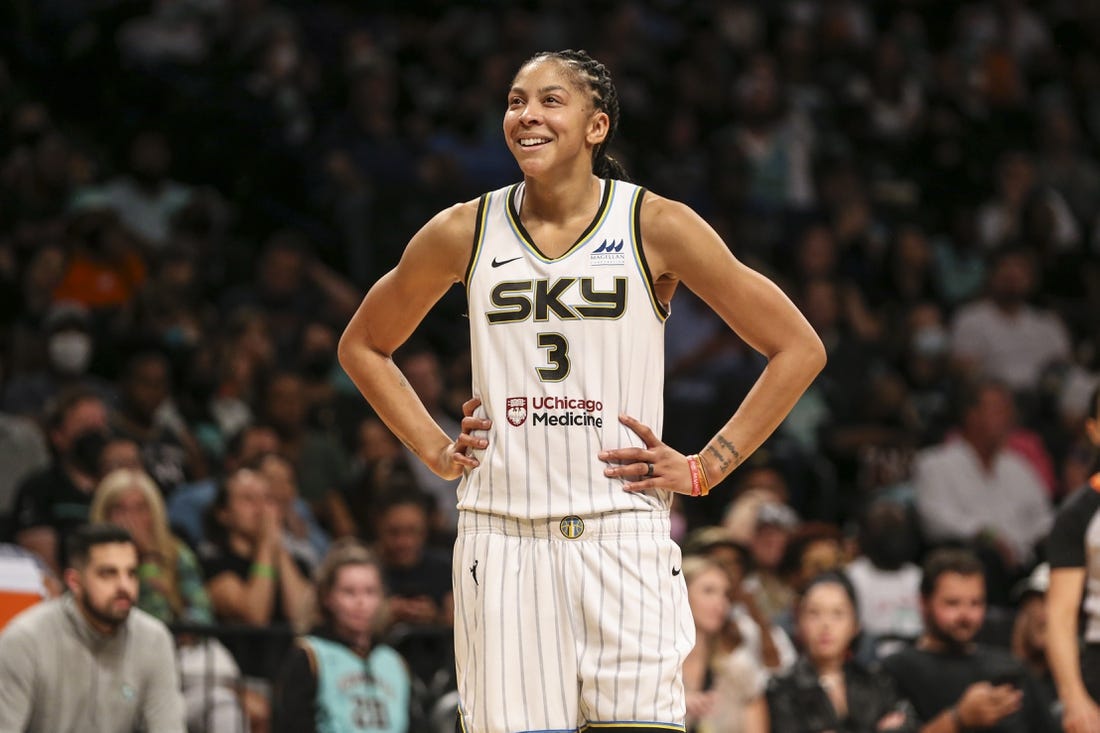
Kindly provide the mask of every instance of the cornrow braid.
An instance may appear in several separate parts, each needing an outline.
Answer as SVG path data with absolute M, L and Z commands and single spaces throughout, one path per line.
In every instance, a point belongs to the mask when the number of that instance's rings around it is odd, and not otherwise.
M 585 86 L 590 90 L 595 107 L 609 115 L 609 128 L 606 137 L 593 151 L 593 173 L 601 178 L 612 178 L 629 181 L 629 177 L 621 163 L 607 153 L 608 147 L 613 138 L 618 127 L 620 112 L 618 96 L 610 72 L 605 65 L 589 56 L 585 50 L 568 50 L 540 52 L 526 61 L 523 66 L 545 59 L 556 59 L 571 70 L 579 86 Z

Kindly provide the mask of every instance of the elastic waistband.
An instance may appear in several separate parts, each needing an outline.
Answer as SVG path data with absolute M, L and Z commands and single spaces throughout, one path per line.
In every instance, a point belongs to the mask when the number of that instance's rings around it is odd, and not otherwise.
M 612 512 L 596 515 L 583 516 L 573 515 L 535 520 L 461 510 L 458 521 L 458 535 L 483 534 L 497 534 L 515 537 L 567 541 L 597 540 L 629 536 L 654 536 L 667 539 L 670 535 L 670 519 L 667 512 Z

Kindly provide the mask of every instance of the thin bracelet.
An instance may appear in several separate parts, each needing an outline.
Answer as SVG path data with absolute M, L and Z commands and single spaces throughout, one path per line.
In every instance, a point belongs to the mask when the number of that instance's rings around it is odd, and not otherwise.
M 705 496 L 709 493 L 712 485 L 705 469 L 705 465 L 703 459 L 696 453 L 696 460 L 701 476 L 703 488 L 702 495 Z

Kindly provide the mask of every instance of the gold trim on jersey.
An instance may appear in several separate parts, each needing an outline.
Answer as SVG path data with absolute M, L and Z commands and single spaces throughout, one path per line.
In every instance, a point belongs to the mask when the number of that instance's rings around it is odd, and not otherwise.
M 646 189 L 638 187 L 635 192 L 631 204 L 630 228 L 632 247 L 635 254 L 635 259 L 639 266 L 641 277 L 645 284 L 649 299 L 659 320 L 663 322 L 669 317 L 670 311 L 668 307 L 661 303 L 656 294 L 652 274 L 648 265 L 641 242 L 640 229 L 640 215 L 642 202 Z
M 466 269 L 464 280 L 464 284 L 468 287 L 475 268 L 479 259 L 485 235 L 486 228 L 485 224 L 488 216 L 490 193 L 485 193 L 480 198 L 476 218 L 475 230 L 470 260 Z
M 560 261 L 572 254 L 589 241 L 600 228 L 610 210 L 616 182 L 612 179 L 605 179 L 604 189 L 599 207 L 592 221 L 576 241 L 568 250 L 559 257 L 553 258 L 547 256 L 541 252 L 521 222 L 519 214 L 515 204 L 515 195 L 520 184 L 515 184 L 508 189 L 506 196 L 506 209 L 508 221 L 515 235 L 526 248 L 540 260 L 547 263 Z
M 653 722 L 611 722 L 607 723 L 589 723 L 582 726 L 578 729 L 580 733 L 588 733 L 602 730 L 606 730 L 610 731 L 619 730 L 627 731 L 632 730 L 661 730 L 678 731 L 682 733 L 685 729 L 684 725 Z

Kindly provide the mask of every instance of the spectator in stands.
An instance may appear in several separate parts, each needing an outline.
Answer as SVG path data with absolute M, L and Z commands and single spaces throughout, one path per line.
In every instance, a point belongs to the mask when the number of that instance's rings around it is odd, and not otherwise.
M 138 728 L 154 733 L 184 733 L 184 711 L 175 664 L 165 662 L 174 655 L 171 635 L 161 622 L 134 607 L 138 594 L 138 551 L 125 529 L 101 524 L 81 526 L 68 539 L 70 564 L 64 578 L 71 595 L 36 605 L 15 619 L 0 635 L 0 730 L 50 733 L 63 730 L 93 730 L 108 733 L 128 733 Z
M 763 694 L 767 678 L 766 670 L 745 646 L 737 625 L 731 618 L 731 582 L 725 567 L 716 560 L 700 556 L 689 556 L 684 559 L 682 567 L 696 632 L 696 643 L 684 661 L 684 682 L 687 704 L 687 731 L 734 731 L 746 733 L 765 733 L 769 730 L 766 706 Z
M 203 585 L 203 579 L 198 560 L 188 547 L 171 533 L 159 489 L 149 475 L 139 470 L 122 468 L 109 473 L 97 486 L 90 513 L 92 523 L 109 522 L 128 530 L 139 553 L 137 606 L 166 624 L 212 625 L 214 621 L 212 607 Z M 215 639 L 184 636 L 180 638 L 177 653 L 188 727 L 195 730 L 208 727 L 218 731 L 242 731 L 243 717 L 235 688 L 239 680 L 239 669 L 225 647 Z
M 1048 631 L 1049 627 L 1046 597 L 1050 581 L 1051 566 L 1045 562 L 1036 566 L 1029 576 L 1016 584 L 1012 590 L 1012 599 L 1016 604 L 1010 640 L 1010 650 L 1014 657 L 1022 663 L 1037 683 L 1044 707 L 1050 716 L 1052 730 L 1061 730 L 1062 718 L 1062 706 L 1059 702 L 1056 686 L 1048 660 Z
M 725 132 L 735 143 L 747 168 L 748 199 L 753 210 L 763 215 L 774 214 L 780 211 L 804 211 L 814 203 L 816 195 L 812 182 L 810 167 L 815 144 L 815 135 L 802 110 L 790 104 L 774 59 L 766 54 L 757 54 L 735 84 L 736 101 L 739 113 L 737 126 Z
M 316 733 L 327 730 L 365 730 L 404 733 L 410 730 L 411 683 L 408 669 L 399 654 L 381 641 L 382 620 L 385 612 L 385 594 L 380 566 L 373 554 L 355 540 L 347 538 L 336 541 L 324 559 L 317 576 L 317 594 L 321 625 L 310 634 L 299 638 L 284 662 L 276 687 L 274 733 Z
M 1013 396 L 1005 386 L 996 382 L 981 381 L 965 389 L 959 401 L 960 427 L 959 437 L 921 451 L 915 458 L 913 470 L 917 509 L 926 539 L 934 543 L 952 542 L 969 544 L 980 553 L 987 566 L 991 596 L 996 603 L 1007 604 L 1007 590 L 1029 565 L 1036 543 L 1049 532 L 1053 516 L 1041 479 L 1026 461 L 1005 446 L 1014 421 Z
M 213 614 L 209 599 L 203 587 L 203 579 L 199 563 L 190 549 L 171 533 L 166 520 L 164 505 L 159 490 L 149 475 L 141 471 L 123 468 L 110 472 L 98 483 L 90 509 L 89 520 L 96 523 L 109 522 L 127 530 L 139 552 L 139 594 L 137 600 L 138 607 L 168 624 L 180 621 L 188 623 L 213 624 Z
M 755 514 L 752 532 L 748 544 L 752 558 L 752 570 L 745 581 L 746 587 L 754 597 L 759 608 L 770 620 L 775 621 L 781 613 L 790 607 L 794 597 L 794 590 L 781 575 L 780 568 L 790 537 L 799 524 L 798 517 L 790 507 L 773 499 L 768 498 L 760 502 Z M 746 494 L 741 498 L 748 500 L 750 494 Z
M 95 339 L 89 310 L 78 303 L 61 301 L 52 304 L 46 314 L 43 322 L 46 352 L 46 362 L 42 368 L 16 374 L 6 386 L 3 400 L 5 410 L 25 415 L 39 416 L 60 392 L 79 386 L 90 388 L 108 402 L 114 398 L 113 385 L 88 372 L 95 351 Z
M 292 461 L 297 474 L 299 492 L 318 518 L 337 536 L 345 534 L 353 528 L 348 510 L 339 491 L 348 476 L 348 460 L 342 445 L 335 435 L 315 428 L 309 424 L 304 379 L 294 371 L 276 371 L 267 381 L 259 412 L 277 432 L 281 443 L 280 452 Z
M 231 312 L 221 336 L 221 343 L 218 353 L 210 409 L 219 419 L 219 425 L 225 435 L 230 436 L 253 419 L 256 408 L 261 406 L 259 390 L 263 379 L 272 372 L 276 363 L 276 347 L 269 316 L 265 311 L 250 307 L 242 307 Z
M 0 465 L 4 466 L 4 470 L 0 474 L 0 539 L 10 537 L 9 526 L 19 487 L 25 478 L 47 467 L 50 462 L 50 455 L 47 448 L 45 436 L 36 421 L 24 416 L 10 414 L 0 411 Z
M 292 464 L 284 457 L 276 453 L 269 453 L 262 456 L 256 464 L 259 472 L 267 479 L 273 499 L 278 506 L 280 515 L 283 519 L 282 542 L 294 558 L 308 569 L 311 577 L 328 549 L 329 538 L 319 526 L 308 506 L 300 500 L 297 488 L 297 477 Z
M 830 571 L 809 580 L 799 599 L 796 612 L 798 632 L 803 652 L 791 673 L 771 681 L 766 695 L 773 730 L 794 733 L 812 733 L 817 731 L 834 730 L 868 733 L 875 731 L 917 731 L 917 721 L 911 706 L 898 692 L 890 678 L 851 659 L 860 629 L 857 598 L 854 589 L 842 573 Z
M 205 458 L 193 436 L 172 404 L 172 374 L 170 362 L 163 353 L 153 350 L 141 350 L 129 356 L 120 384 L 120 405 L 112 420 L 113 429 L 121 435 L 130 437 L 141 445 L 144 465 L 166 494 L 170 495 L 175 488 L 187 481 L 203 477 L 206 473 Z
M 10 263 L 0 271 L 16 269 L 5 278 L 5 285 L 12 288 L 5 296 L 14 306 L 14 312 L 4 320 L 9 340 L 5 353 L 8 364 L 5 371 L 12 379 L 44 368 L 48 357 L 48 345 L 45 339 L 45 320 L 55 303 L 54 291 L 64 275 L 66 264 L 66 253 L 63 245 L 64 229 L 60 222 L 53 222 L 42 232 L 30 238 L 25 264 L 21 269 L 16 267 L 18 250 L 15 245 L 5 243 L 0 260 Z
M 998 163 L 996 173 L 997 197 L 987 202 L 979 212 L 978 229 L 982 245 L 989 250 L 994 250 L 1023 236 L 1025 212 L 1029 202 L 1039 197 L 1051 208 L 1056 226 L 1056 239 L 1060 249 L 1075 246 L 1080 241 L 1080 229 L 1063 195 L 1053 188 L 1043 188 L 1038 185 L 1036 166 L 1032 155 L 1020 150 L 1005 152 Z
M 51 407 L 47 420 L 47 432 L 55 456 L 50 466 L 28 476 L 18 489 L 13 515 L 13 529 L 16 543 L 36 553 L 58 574 L 65 562 L 63 541 L 67 534 L 87 521 L 87 513 L 98 476 L 99 455 L 107 436 L 108 424 L 108 410 L 100 397 L 84 388 L 62 393 Z
M 119 221 L 115 213 L 105 208 L 101 201 L 89 201 L 68 220 L 68 235 L 72 244 L 65 262 L 63 274 L 53 291 L 53 299 L 78 302 L 88 308 L 99 318 L 119 318 L 120 322 L 125 322 L 124 317 L 146 280 L 147 266 L 134 235 Z
M 733 539 L 725 527 L 707 527 L 692 531 L 684 541 L 683 552 L 685 557 L 699 555 L 720 563 L 727 572 L 730 582 L 730 619 L 736 626 L 742 645 L 757 662 L 770 674 L 781 673 L 789 669 L 797 657 L 797 652 L 787 633 L 779 626 L 771 622 L 759 608 L 755 598 L 746 587 L 745 579 L 751 571 L 752 561 L 748 548 Z
M 292 352 L 304 323 L 313 318 L 322 317 L 345 323 L 359 304 L 360 294 L 337 273 L 313 256 L 313 246 L 303 234 L 291 230 L 274 232 L 266 241 L 257 266 L 255 282 L 228 291 L 221 300 L 222 312 L 231 313 L 243 307 L 257 308 L 267 315 L 280 358 L 289 359 L 295 356 Z
M 152 272 L 137 301 L 133 330 L 156 343 L 168 354 L 181 361 L 196 348 L 208 341 L 207 330 L 217 322 L 218 315 L 215 308 L 203 298 L 199 279 L 200 267 L 197 253 L 181 246 L 168 245 L 151 258 Z
M 1028 302 L 1038 287 L 1034 256 L 1029 250 L 1006 245 L 993 254 L 988 276 L 985 297 L 962 307 L 955 313 L 950 325 L 952 355 L 964 375 L 1000 379 L 1016 392 L 1030 393 L 1037 389 L 1042 369 L 1055 361 L 1067 361 L 1070 356 L 1070 340 L 1066 327 L 1056 314 L 1038 309 Z
M 376 530 L 377 540 L 376 546 L 390 598 L 389 608 L 394 624 L 406 623 L 417 625 L 452 625 L 454 612 L 451 578 L 451 560 L 449 554 L 428 545 L 430 498 L 418 492 L 412 491 L 388 495 L 381 501 L 378 509 Z
M 813 578 L 827 571 L 840 569 L 846 560 L 842 534 L 837 527 L 828 523 L 815 521 L 803 523 L 793 531 L 787 543 L 779 568 L 780 574 L 792 588 L 799 592 Z
M 735 497 L 727 508 L 722 521 L 733 539 L 746 545 L 750 543 L 756 528 L 758 512 L 762 505 L 770 502 L 789 503 L 790 497 L 788 483 L 778 461 L 764 451 L 757 451 L 732 477 L 736 482 L 734 491 Z
M 369 415 L 361 421 L 356 432 L 355 448 L 351 460 L 352 466 L 351 477 L 344 487 L 343 496 L 348 506 L 360 537 L 371 542 L 376 538 L 376 515 L 379 499 L 401 487 L 415 488 L 416 484 L 401 443 L 377 416 Z
M 6 112 L 4 122 L 10 126 L 6 134 L 5 186 L 8 190 L 5 203 L 27 219 L 42 221 L 61 214 L 69 202 L 74 184 L 79 178 L 74 169 L 84 162 L 72 140 L 61 131 L 59 121 L 43 101 L 43 96 L 35 93 L 34 98 L 5 99 Z
M 1078 221 L 1087 222 L 1100 205 L 1100 169 L 1094 157 L 1085 152 L 1087 142 L 1075 112 L 1069 104 L 1062 102 L 1050 105 L 1041 115 L 1039 154 L 1036 160 L 1037 178 L 1040 186 L 1048 186 L 1062 196 Z
M 141 455 L 141 447 L 136 441 L 129 437 L 113 434 L 107 435 L 101 451 L 100 449 L 97 476 L 103 477 L 115 470 L 122 469 L 144 472 L 144 467 Z
M 200 549 L 207 590 L 217 617 L 222 620 L 258 626 L 288 624 L 295 629 L 303 629 L 307 623 L 313 591 L 304 568 L 297 564 L 282 543 L 282 520 L 267 479 L 253 467 L 242 467 L 227 476 L 219 487 L 217 497 L 207 510 L 206 539 Z
M 197 547 L 204 538 L 203 515 L 218 493 L 218 481 L 265 454 L 278 452 L 281 446 L 278 435 L 273 428 L 264 424 L 256 423 L 247 425 L 231 436 L 227 444 L 222 467 L 218 477 L 205 478 L 180 487 L 168 497 L 167 508 L 170 525 L 193 547 Z
M 1036 682 L 1022 665 L 1003 649 L 978 645 L 974 640 L 983 622 L 986 608 L 982 562 L 972 552 L 956 549 L 940 549 L 932 552 L 924 566 L 921 584 L 921 602 L 924 630 L 916 645 L 886 658 L 883 663 L 885 669 L 895 680 L 902 695 L 914 705 L 924 733 L 952 732 L 979 729 L 995 730 L 1001 733 L 1041 733 L 1052 730 Z
M 865 651 L 873 657 L 880 657 L 891 645 L 915 641 L 922 631 L 919 599 L 920 569 L 916 564 L 918 549 L 915 522 L 905 505 L 881 498 L 870 505 L 861 518 L 858 537 L 860 554 L 847 565 L 845 572 L 855 589 L 859 604 L 861 630 L 868 638 L 870 648 Z
M 155 250 L 163 248 L 168 241 L 171 217 L 186 205 L 192 195 L 191 187 L 170 179 L 173 154 L 168 138 L 161 130 L 147 129 L 138 132 L 131 138 L 127 147 L 126 173 L 109 181 L 101 187 L 77 193 L 78 203 L 81 195 L 93 197 L 104 206 L 115 212 L 126 227 L 141 237 L 146 245 Z
M 913 412 L 917 445 L 926 445 L 941 440 L 949 427 L 951 419 L 951 403 L 952 377 L 949 366 L 949 344 L 943 309 L 936 302 L 921 302 L 911 306 L 905 315 L 904 329 L 906 341 L 901 354 L 901 370 L 906 379 L 909 397 L 908 403 Z
M 267 481 L 259 472 L 255 461 L 226 475 L 205 515 L 205 539 L 198 550 L 216 619 L 224 623 L 242 625 L 260 633 L 227 637 L 226 643 L 240 667 L 246 692 L 244 700 L 252 733 L 266 733 L 271 721 L 271 673 L 285 653 L 293 632 L 307 629 L 313 602 L 313 589 L 305 567 L 296 562 L 282 542 L 282 518 Z

